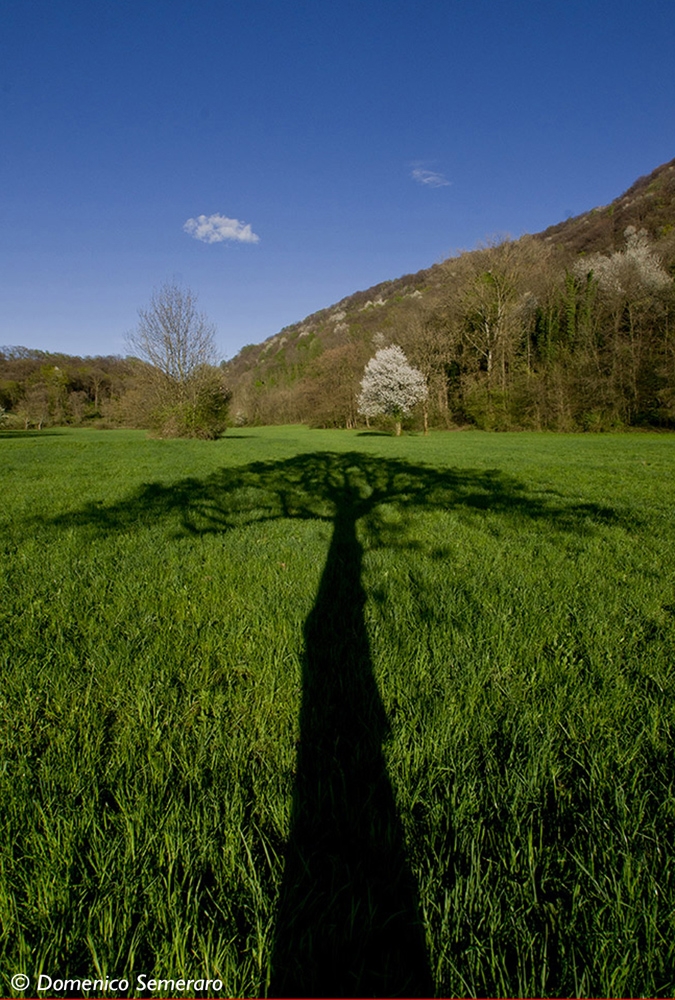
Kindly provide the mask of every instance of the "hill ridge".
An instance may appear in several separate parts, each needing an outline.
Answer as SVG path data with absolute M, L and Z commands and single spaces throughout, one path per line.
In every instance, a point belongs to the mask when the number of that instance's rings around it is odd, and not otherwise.
M 373 351 L 378 334 L 384 341 L 409 342 L 408 328 L 428 324 L 431 316 L 446 308 L 451 297 L 454 269 L 471 270 L 471 262 L 483 261 L 489 271 L 490 255 L 504 254 L 496 243 L 477 247 L 420 270 L 356 291 L 286 327 L 257 344 L 248 344 L 226 365 L 234 392 L 234 406 L 241 420 L 272 422 L 279 410 L 289 419 L 307 419 L 306 407 L 290 402 L 294 386 L 327 365 L 329 355 L 348 372 L 350 383 Z M 595 207 L 534 234 L 526 234 L 508 243 L 519 250 L 522 268 L 541 268 L 541 261 L 547 257 L 547 266 L 563 274 L 580 255 L 618 253 L 624 244 L 626 229 L 646 230 L 658 256 L 671 268 L 675 262 L 675 158 L 640 178 L 608 205 Z M 272 401 L 270 394 L 287 396 Z M 345 421 L 356 419 L 353 413 Z

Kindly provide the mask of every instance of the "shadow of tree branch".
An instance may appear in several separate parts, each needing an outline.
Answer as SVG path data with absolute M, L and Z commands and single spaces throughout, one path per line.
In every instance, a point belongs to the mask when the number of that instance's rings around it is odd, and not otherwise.
M 249 524 L 284 518 L 332 522 L 347 496 L 357 520 L 373 514 L 382 503 L 393 504 L 402 509 L 449 509 L 465 508 L 533 521 L 545 519 L 561 531 L 575 531 L 589 521 L 599 523 L 620 523 L 620 513 L 603 504 L 575 502 L 557 493 L 535 494 L 518 479 L 499 470 L 439 469 L 395 459 L 383 459 L 357 452 L 342 453 L 318 452 L 276 462 L 258 462 L 242 467 L 224 468 L 203 479 L 188 478 L 166 485 L 151 482 L 116 504 L 87 503 L 79 510 L 56 517 L 49 524 L 58 527 L 86 526 L 100 533 L 116 532 L 177 518 L 183 532 L 199 534 L 225 532 Z

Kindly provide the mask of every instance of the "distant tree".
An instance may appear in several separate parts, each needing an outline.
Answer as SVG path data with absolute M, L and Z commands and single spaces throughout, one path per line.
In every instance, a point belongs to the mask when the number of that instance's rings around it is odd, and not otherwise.
M 196 370 L 207 364 L 216 364 L 215 329 L 203 314 L 196 312 L 197 296 L 189 289 L 185 289 L 175 284 L 166 283 L 153 294 L 149 307 L 138 311 L 140 321 L 135 331 L 128 335 L 128 343 L 137 355 L 177 384 L 184 384 Z
M 359 383 L 359 377 L 365 358 L 361 346 L 351 342 L 322 352 L 308 367 L 308 374 L 297 394 L 301 415 L 314 426 L 351 428 L 356 426 L 356 412 L 355 399 Z
M 67 404 L 68 374 L 58 365 L 43 365 L 40 370 L 40 383 L 46 388 L 48 400 L 47 407 L 47 414 L 51 424 L 60 424 L 64 422 L 66 414 Z
M 43 425 L 48 421 L 50 416 L 49 407 L 50 400 L 48 387 L 42 382 L 36 382 L 27 387 L 24 396 L 16 406 L 15 411 L 24 421 L 24 426 L 27 430 L 31 424 L 36 425 L 38 429 L 42 429 Z
M 196 307 L 196 294 L 175 284 L 164 284 L 153 296 L 148 308 L 140 309 L 138 326 L 128 337 L 128 344 L 133 353 L 147 364 L 138 369 L 136 377 L 148 412 L 150 422 L 162 436 L 215 438 L 225 429 L 228 406 L 231 394 L 225 384 L 223 371 L 216 366 L 215 328 Z
M 83 374 L 86 386 L 93 398 L 94 411 L 98 413 L 100 404 L 102 391 L 109 386 L 111 381 L 109 373 L 102 368 L 99 364 L 92 362 L 84 369 Z
M 76 423 L 82 423 L 90 403 L 88 393 L 83 390 L 75 390 L 69 393 L 67 407 L 70 415 Z
M 358 412 L 367 417 L 382 415 L 394 417 L 397 437 L 401 434 L 401 421 L 403 416 L 407 416 L 418 403 L 426 400 L 427 394 L 426 380 L 420 371 L 409 364 L 403 350 L 398 346 L 395 345 L 379 350 L 366 366 L 361 383 L 361 391 L 357 402 Z

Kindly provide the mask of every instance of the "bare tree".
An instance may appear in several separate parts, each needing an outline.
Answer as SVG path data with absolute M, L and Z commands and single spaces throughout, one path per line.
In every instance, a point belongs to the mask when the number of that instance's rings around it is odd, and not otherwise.
M 132 352 L 177 384 L 184 384 L 203 364 L 216 364 L 215 328 L 196 307 L 197 297 L 190 289 L 184 289 L 175 284 L 166 283 L 153 294 L 148 308 L 138 310 L 139 322 L 135 330 L 129 334 L 127 340 Z
M 224 430 L 227 408 L 231 394 L 225 385 L 223 372 L 216 367 L 215 327 L 196 308 L 197 296 L 190 290 L 168 282 L 154 293 L 148 308 L 139 309 L 139 324 L 127 337 L 129 349 L 146 364 L 137 377 L 148 412 L 149 421 L 163 436 L 216 437 Z

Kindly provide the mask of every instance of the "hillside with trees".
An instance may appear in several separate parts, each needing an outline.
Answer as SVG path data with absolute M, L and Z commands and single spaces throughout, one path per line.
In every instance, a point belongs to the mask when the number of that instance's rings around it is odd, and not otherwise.
M 130 410 L 126 412 L 122 402 L 134 385 L 142 363 L 133 359 L 114 356 L 82 357 L 12 346 L 0 348 L 0 413 L 4 423 L 12 427 L 39 428 L 50 425 L 85 424 L 135 425 L 137 416 Z
M 424 373 L 428 386 L 428 420 L 437 427 L 474 426 L 489 429 L 605 430 L 632 426 L 675 427 L 675 164 L 673 160 L 640 179 L 610 205 L 596 208 L 535 235 L 495 240 L 422 271 L 356 293 L 286 328 L 261 344 L 245 346 L 226 368 L 233 393 L 232 410 L 239 423 L 307 422 L 319 426 L 355 427 L 361 420 L 356 406 L 365 366 L 377 351 L 394 344 L 401 347 L 412 365 Z
M 146 427 L 161 435 L 218 436 L 228 418 L 238 424 L 303 422 L 324 427 L 361 426 L 370 415 L 358 406 L 366 365 L 379 351 L 399 346 L 412 367 L 423 374 L 427 389 L 424 405 L 402 415 L 409 426 L 473 426 L 488 429 L 606 430 L 637 426 L 675 428 L 675 159 L 640 179 L 612 203 L 519 239 L 497 239 L 423 270 L 360 291 L 285 328 L 261 344 L 245 346 L 227 366 L 215 365 L 213 329 L 195 309 L 193 293 L 182 290 L 190 317 L 193 353 L 183 355 L 180 310 L 155 312 L 159 304 L 153 299 L 149 310 L 139 310 L 139 326 L 130 357 L 75 357 L 18 347 L 0 348 L 0 421 L 9 427 L 38 428 L 57 424 Z M 152 325 L 160 316 L 178 324 L 169 338 L 169 356 L 163 354 L 163 333 Z M 166 285 L 159 293 L 169 297 L 178 291 Z M 391 423 L 392 415 L 373 418 Z

